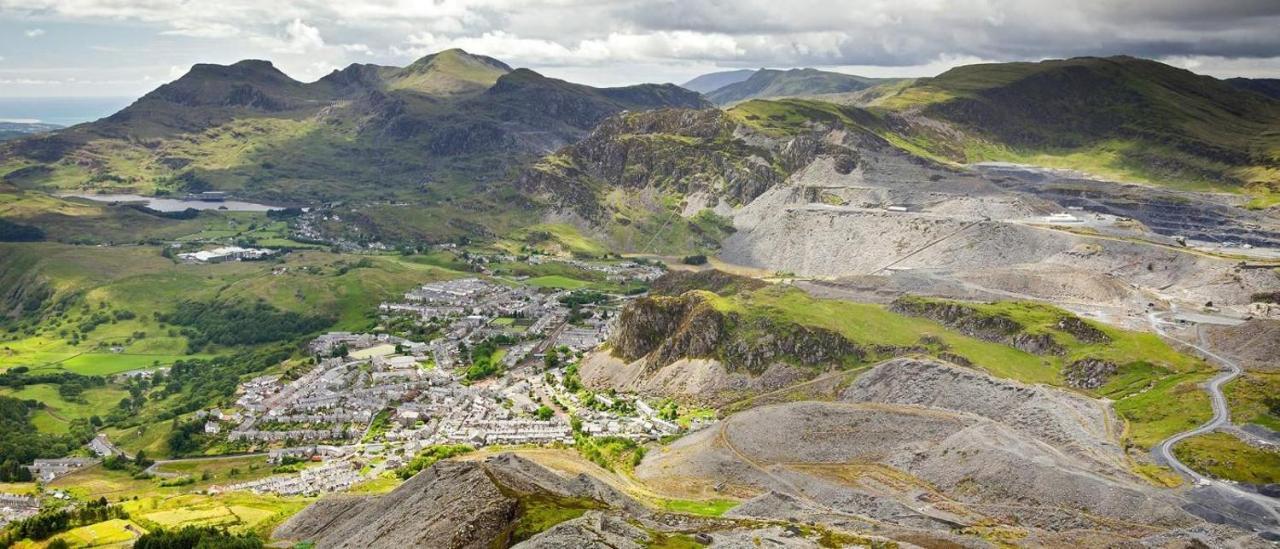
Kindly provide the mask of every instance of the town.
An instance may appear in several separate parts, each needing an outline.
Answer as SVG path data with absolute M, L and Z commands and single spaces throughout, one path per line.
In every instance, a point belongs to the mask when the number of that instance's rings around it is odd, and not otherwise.
M 605 342 L 626 297 L 589 290 L 552 290 L 522 285 L 518 280 L 465 278 L 425 284 L 377 307 L 381 327 L 411 325 L 417 333 L 432 334 L 427 341 L 416 341 L 382 330 L 371 333 L 329 332 L 308 343 L 311 367 L 290 379 L 280 375 L 259 376 L 241 383 L 234 408 L 199 411 L 206 435 L 219 437 L 248 451 L 268 451 L 272 462 L 323 462 L 297 472 L 211 489 L 215 491 L 245 490 L 282 495 L 313 495 L 342 490 L 403 465 L 423 449 L 436 445 L 464 445 L 475 448 L 497 445 L 574 445 L 575 429 L 586 436 L 610 436 L 645 442 L 684 431 L 670 418 L 664 419 L 654 405 L 634 396 L 585 392 L 577 378 L 574 360 Z M 610 266 L 609 276 L 648 282 L 662 274 L 660 268 L 626 262 Z

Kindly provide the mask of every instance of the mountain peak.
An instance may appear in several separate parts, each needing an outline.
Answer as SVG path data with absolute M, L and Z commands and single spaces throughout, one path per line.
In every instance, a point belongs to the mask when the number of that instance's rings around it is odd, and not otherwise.
M 433 95 L 454 95 L 484 90 L 496 83 L 499 77 L 512 71 L 511 67 L 495 59 L 485 56 L 471 54 L 461 49 L 453 48 L 425 56 L 388 77 L 388 85 L 389 89 L 399 89 L 410 90 Z

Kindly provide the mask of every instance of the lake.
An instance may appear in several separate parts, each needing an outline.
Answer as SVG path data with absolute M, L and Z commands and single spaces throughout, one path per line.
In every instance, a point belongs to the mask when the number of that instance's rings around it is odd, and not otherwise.
M 164 212 L 174 212 L 183 211 L 189 208 L 200 210 L 250 211 L 261 212 L 284 209 L 283 208 L 248 202 L 231 200 L 217 201 L 192 200 L 158 197 L 151 197 L 133 194 L 62 193 L 57 196 L 80 198 L 100 202 L 141 203 L 151 209 Z

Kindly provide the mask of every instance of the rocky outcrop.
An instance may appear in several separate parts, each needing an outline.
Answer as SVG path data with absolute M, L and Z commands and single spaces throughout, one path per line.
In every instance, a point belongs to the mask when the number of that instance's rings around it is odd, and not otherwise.
M 634 500 L 592 477 L 585 475 L 566 478 L 526 459 L 510 454 L 502 454 L 483 461 L 442 461 L 412 478 L 387 495 L 376 497 L 335 496 L 322 499 L 288 520 L 273 533 L 275 539 L 313 542 L 317 548 L 413 547 L 484 548 L 509 545 L 512 529 L 534 500 L 543 506 L 567 505 L 623 513 L 633 519 L 643 519 L 649 512 Z M 615 519 L 593 514 L 527 547 L 561 547 L 554 542 L 594 535 L 624 536 L 635 533 L 619 527 Z
M 651 356 L 660 365 L 665 365 L 681 357 L 692 358 L 705 358 L 713 356 L 722 334 L 724 318 L 703 296 L 696 292 L 690 292 L 677 297 L 655 296 L 638 299 L 628 305 L 620 314 L 617 333 L 612 339 L 614 355 L 629 361 Z
M 578 518 L 561 523 L 542 533 L 514 546 L 513 549 L 575 549 L 587 547 L 605 547 L 617 549 L 640 549 L 648 544 L 650 538 L 646 532 L 623 519 L 596 511 L 591 511 Z
M 912 298 L 900 298 L 892 303 L 891 310 L 900 314 L 926 318 L 969 336 L 987 341 L 1008 345 L 1032 354 L 1043 355 L 1061 355 L 1065 350 L 1049 333 L 1028 333 L 1026 327 L 1014 320 L 997 314 L 989 314 L 967 305 L 954 302 L 925 300 Z
M 517 516 L 518 502 L 516 498 L 507 496 L 487 473 L 482 463 L 445 461 L 438 463 L 385 496 L 357 501 L 340 500 L 336 503 L 324 500 L 306 509 L 282 525 L 274 534 L 278 539 L 312 541 L 319 548 L 416 547 L 487 548 L 498 544 Z
M 838 364 L 850 359 L 862 359 L 866 353 L 861 347 L 830 330 L 782 322 L 763 316 L 720 311 L 714 307 L 709 294 L 693 291 L 677 296 L 651 296 L 635 300 L 624 309 L 619 318 L 618 329 L 612 340 L 614 355 L 627 361 L 645 360 L 648 369 L 659 369 L 683 359 L 711 358 L 720 361 L 731 371 L 743 371 L 758 374 L 777 362 L 811 367 Z
M 1087 344 L 1103 344 L 1111 342 L 1111 338 L 1105 332 L 1083 320 L 1078 317 L 1072 316 L 1064 316 L 1057 321 L 1056 328 L 1070 334 L 1076 338 L 1079 342 Z
M 652 282 L 650 286 L 650 294 L 677 296 L 693 290 L 706 290 L 722 296 L 731 296 L 741 292 L 754 290 L 765 287 L 767 283 L 755 278 L 737 275 L 714 269 L 698 271 L 670 271 Z
M 1117 365 L 1108 361 L 1092 358 L 1087 358 L 1070 363 L 1063 368 L 1062 374 L 1067 385 L 1083 389 L 1097 389 L 1106 383 L 1117 371 Z

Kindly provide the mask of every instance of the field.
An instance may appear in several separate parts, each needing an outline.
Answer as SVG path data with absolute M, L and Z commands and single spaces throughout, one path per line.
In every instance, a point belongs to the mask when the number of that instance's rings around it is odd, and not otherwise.
M 539 224 L 515 231 L 505 240 L 497 244 L 512 253 L 519 253 L 524 248 L 531 248 L 544 253 L 559 254 L 569 254 L 581 257 L 602 257 L 610 251 L 598 242 L 585 236 L 575 227 L 565 224 Z
M 78 400 L 67 400 L 59 394 L 57 386 L 47 384 L 27 385 L 18 391 L 8 387 L 0 387 L 0 395 L 23 399 L 37 400 L 45 404 L 45 408 L 36 411 L 31 418 L 39 431 L 51 433 L 66 433 L 72 420 L 87 419 L 94 415 L 105 416 L 108 411 L 116 407 L 120 400 L 129 396 L 127 391 L 113 387 L 97 387 L 85 390 Z
M 230 484 L 263 478 L 272 474 L 272 467 L 266 463 L 266 457 L 259 455 L 209 459 L 187 460 L 158 464 L 157 471 L 164 474 L 151 478 L 134 478 L 128 471 L 112 471 L 97 465 L 63 476 L 50 483 L 50 487 L 66 490 L 80 499 L 92 499 L 103 497 L 113 500 L 147 497 L 167 498 L 201 491 L 214 486 Z M 177 486 L 162 486 L 164 480 L 188 475 L 194 479 L 194 483 Z
M 102 522 L 72 529 L 51 539 L 59 539 L 65 541 L 73 548 L 90 547 L 130 547 L 136 538 L 148 531 L 132 520 L 116 519 Z M 38 547 L 38 544 L 30 543 L 26 545 L 20 543 L 14 547 Z
M 169 451 L 166 440 L 172 430 L 172 421 L 159 421 L 154 423 L 144 424 L 138 427 L 124 429 L 114 428 L 107 428 L 102 431 L 108 435 L 113 443 L 131 455 L 143 450 L 148 456 L 165 456 Z
M 1175 455 L 1189 467 L 1199 472 L 1223 479 L 1250 484 L 1269 484 L 1280 483 L 1280 451 L 1259 449 L 1245 443 L 1232 434 L 1215 432 L 1191 438 L 1179 443 L 1174 449 Z
M 1280 396 L 1280 373 L 1247 372 L 1224 387 L 1224 393 L 1228 400 L 1234 422 L 1239 424 L 1252 423 L 1264 426 L 1280 432 L 1280 411 L 1272 408 L 1275 399 Z M 1267 403 L 1270 398 L 1273 403 Z
M 529 285 L 541 288 L 564 289 L 572 290 L 584 288 L 590 285 L 588 282 L 564 276 L 556 275 L 550 275 L 530 279 L 526 281 Z
M 334 329 L 363 329 L 373 322 L 370 315 L 377 303 L 419 284 L 457 276 L 456 272 L 394 256 L 351 256 L 318 251 L 294 252 L 277 261 L 192 265 L 176 263 L 160 256 L 158 247 L 128 246 L 102 248 L 41 243 L 0 245 L 0 282 L 32 293 L 44 287 L 50 294 L 45 303 L 68 300 L 72 305 L 59 312 L 46 313 L 39 321 L 20 324 L 18 329 L 0 337 L 0 368 L 22 365 L 37 368 L 57 368 L 90 375 L 104 375 L 169 363 L 189 357 L 185 338 L 155 319 L 155 314 L 172 311 L 178 302 L 220 300 L 248 303 L 261 300 L 282 310 L 330 316 L 335 319 Z M 96 316 L 105 316 L 105 321 L 82 328 Z
M 266 537 L 274 527 L 315 500 L 306 498 L 291 498 L 245 493 L 225 493 L 216 495 L 191 494 L 168 498 L 156 497 L 146 497 L 125 503 L 125 509 L 143 525 L 152 525 L 167 528 L 180 528 L 186 526 L 210 526 L 225 527 L 233 531 L 254 531 Z
M 1133 443 L 1147 449 L 1171 435 L 1196 427 L 1213 417 L 1208 395 L 1199 385 L 1211 377 L 1209 373 L 1171 375 L 1158 380 L 1149 389 L 1116 401 L 1114 407 L 1118 414 L 1129 421 L 1128 437 Z
M 791 322 L 834 331 L 855 342 L 866 345 L 877 344 L 907 346 L 916 345 L 924 335 L 938 337 L 955 352 L 995 375 L 1032 383 L 1058 383 L 1058 375 L 1056 366 L 1040 357 L 1006 346 L 970 338 L 952 331 L 932 321 L 896 314 L 879 305 L 833 300 L 813 299 L 800 290 L 767 288 L 746 296 L 729 298 L 712 297 L 713 305 L 725 312 L 765 316 L 784 323 Z

